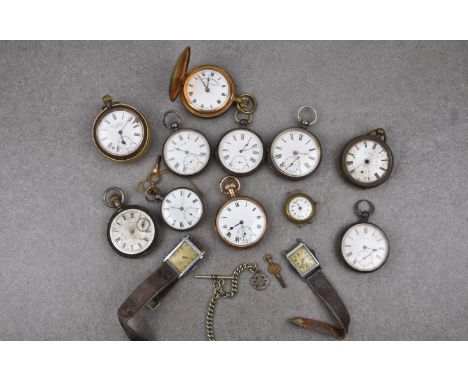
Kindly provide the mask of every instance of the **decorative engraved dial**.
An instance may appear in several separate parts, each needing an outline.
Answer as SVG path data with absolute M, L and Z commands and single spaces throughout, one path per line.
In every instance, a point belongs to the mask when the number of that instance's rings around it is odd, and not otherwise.
M 345 156 L 344 160 L 345 170 L 348 176 L 356 182 L 370 186 L 378 183 L 389 175 L 389 171 L 390 155 L 385 146 L 377 139 L 370 137 L 364 137 L 349 147 L 343 155 Z
M 303 277 L 305 276 L 319 265 L 318 261 L 312 252 L 306 245 L 302 243 L 299 245 L 289 253 L 286 255 L 288 259 L 293 266 L 299 273 Z
M 266 231 L 267 225 L 267 216 L 265 211 L 260 204 L 250 199 L 242 197 L 237 197 L 230 200 L 221 207 L 217 215 L 216 222 L 216 229 L 222 240 L 231 245 L 238 247 L 249 247 L 258 243 L 263 237 Z
M 384 264 L 388 256 L 389 250 L 389 245 L 387 237 L 379 227 L 369 223 L 358 223 L 349 228 L 344 235 L 342 239 L 341 248 L 342 255 L 345 261 L 353 268 L 357 270 L 366 272 L 375 270 Z
M 123 210 L 114 217 L 111 222 L 109 228 L 109 236 L 112 246 L 121 253 L 131 256 L 138 256 L 150 247 L 155 239 L 156 228 L 152 219 L 145 211 L 134 208 L 129 208 Z
M 211 152 L 208 141 L 204 135 L 197 131 L 189 129 L 183 129 L 172 134 L 167 140 L 164 145 L 163 152 L 164 160 L 168 168 L 177 174 L 182 175 L 194 175 L 202 171 L 208 164 Z
M 214 69 L 203 69 L 194 72 L 189 76 L 185 82 L 183 91 L 184 91 L 186 100 L 191 107 L 201 112 L 206 111 L 212 112 L 223 108 L 231 98 L 232 89 L 230 87 L 229 83 L 223 74 Z
M 116 108 L 108 111 L 97 123 L 95 135 L 97 144 L 108 154 L 119 157 L 131 155 L 137 151 L 144 142 L 145 133 L 145 129 L 142 122 L 136 114 L 129 109 L 122 109 Z
M 164 198 L 161 207 L 162 216 L 165 222 L 172 228 L 176 230 L 182 231 L 194 228 L 201 220 L 203 213 L 203 205 L 200 198 L 195 191 L 185 188 L 177 188 L 168 193 Z
M 231 173 L 240 175 L 250 173 L 254 171 L 262 164 L 264 153 L 264 148 L 261 140 L 258 135 L 247 129 L 237 129 L 229 132 L 223 136 L 218 145 L 218 158 L 224 168 Z
M 285 176 L 293 178 L 303 178 L 313 173 L 319 165 L 321 157 L 321 148 L 318 140 L 312 133 L 300 128 L 291 128 L 283 131 L 278 134 L 273 141 L 270 151 L 270 159 L 275 169 Z

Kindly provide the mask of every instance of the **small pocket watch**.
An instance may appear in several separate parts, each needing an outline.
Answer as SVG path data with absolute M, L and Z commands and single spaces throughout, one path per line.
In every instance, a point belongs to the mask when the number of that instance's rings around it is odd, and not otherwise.
M 306 129 L 316 123 L 318 118 L 316 110 L 312 107 L 308 106 L 302 106 L 297 113 L 297 118 L 301 124 L 297 127 L 289 128 L 282 131 L 275 137 L 271 145 L 269 157 L 270 164 L 275 171 L 286 178 L 293 180 L 297 180 L 302 179 L 312 174 L 318 167 L 321 161 L 321 146 L 317 137 Z M 312 120 L 304 119 L 301 113 L 306 110 L 311 111 L 313 116 Z
M 163 151 L 163 156 L 167 167 L 175 174 L 183 176 L 192 176 L 201 172 L 205 169 L 209 162 L 211 151 L 210 145 L 206 137 L 201 133 L 192 129 L 180 129 L 181 121 L 181 115 L 176 111 L 170 110 L 165 113 L 163 117 L 163 124 L 166 128 L 176 130 L 167 139 L 164 144 Z M 176 116 L 176 120 L 172 122 L 168 122 L 168 116 Z
M 219 162 L 225 171 L 232 175 L 245 176 L 253 173 L 260 167 L 264 159 L 264 146 L 262 140 L 258 135 L 247 128 L 247 126 L 252 120 L 252 114 L 246 114 L 248 118 L 239 118 L 239 109 L 235 114 L 235 119 L 240 125 L 240 127 L 229 131 L 220 139 L 216 151 Z
M 363 188 L 370 188 L 378 186 L 386 181 L 391 174 L 393 167 L 393 155 L 390 148 L 386 143 L 387 137 L 384 128 L 378 128 L 365 135 L 354 138 L 347 143 L 344 148 L 341 155 L 341 168 L 347 180 L 356 185 Z
M 235 103 L 238 109 L 242 112 L 248 114 L 253 112 L 256 107 L 256 102 L 253 96 L 245 93 L 238 96 L 235 95 L 236 85 L 231 75 L 224 69 L 215 65 L 203 65 L 195 67 L 187 72 L 190 56 L 190 47 L 187 47 L 179 57 L 173 69 L 170 81 L 169 90 L 169 96 L 171 101 L 175 101 L 180 94 L 182 102 L 189 112 L 197 116 L 205 118 L 211 118 L 219 116 L 225 112 Z
M 183 187 L 176 188 L 170 191 L 165 195 L 162 194 L 159 188 L 154 185 L 145 190 L 145 197 L 147 201 L 152 203 L 157 202 L 161 202 L 161 214 L 164 221 L 170 228 L 179 231 L 185 231 L 190 230 L 196 227 L 202 219 L 204 210 L 203 204 L 199 195 L 193 190 L 189 188 Z
M 352 269 L 362 272 L 371 272 L 376 270 L 383 266 L 388 257 L 389 251 L 389 243 L 387 237 L 382 229 L 376 225 L 368 222 L 368 220 L 375 210 L 373 203 L 367 200 L 359 200 L 354 207 L 355 213 L 360 217 L 362 221 L 349 226 L 346 230 L 342 238 L 341 245 L 341 253 L 345 261 Z M 367 208 L 361 208 L 364 203 Z
M 287 218 L 292 222 L 299 225 L 311 223 L 316 214 L 317 202 L 308 195 L 299 191 L 295 191 L 290 193 L 286 200 L 284 207 L 284 211 Z
M 108 224 L 107 233 L 107 237 L 110 245 L 118 255 L 128 258 L 139 258 L 147 255 L 156 243 L 158 239 L 158 231 L 157 222 L 153 219 L 148 211 L 142 207 L 133 205 L 124 206 L 125 196 L 122 190 L 117 187 L 110 187 L 104 191 L 103 200 L 107 207 L 118 209 L 112 216 Z
M 93 140 L 100 153 L 109 159 L 119 162 L 124 162 L 134 160 L 139 158 L 145 154 L 151 142 L 151 131 L 145 117 L 138 110 L 131 106 L 117 102 L 113 102 L 111 97 L 107 95 L 103 97 L 104 106 L 103 109 L 96 118 L 93 127 Z
M 232 176 L 227 176 L 220 181 L 220 191 L 230 197 L 218 210 L 215 223 L 215 228 L 218 235 L 224 242 L 233 247 L 238 248 L 246 248 L 251 247 L 259 243 L 265 234 L 267 229 L 268 223 L 267 213 L 261 204 L 255 200 L 251 198 L 243 196 L 237 196 L 236 194 L 240 189 L 240 181 L 236 178 Z

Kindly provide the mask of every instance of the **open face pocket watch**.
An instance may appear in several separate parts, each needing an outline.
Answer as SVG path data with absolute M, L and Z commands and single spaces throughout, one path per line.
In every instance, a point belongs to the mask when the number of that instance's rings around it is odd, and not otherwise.
M 96 118 L 93 127 L 93 140 L 100 153 L 109 159 L 119 162 L 124 162 L 134 160 L 139 158 L 145 154 L 151 142 L 151 131 L 145 117 L 134 107 L 118 102 L 113 102 L 111 97 L 107 95 L 103 97 L 104 106 L 103 109 Z
M 369 272 L 377 270 L 386 262 L 389 252 L 389 243 L 387 237 L 382 229 L 376 225 L 368 222 L 368 220 L 375 210 L 373 203 L 367 200 L 359 200 L 354 207 L 355 213 L 360 217 L 362 221 L 347 227 L 341 241 L 341 253 L 344 260 L 352 269 L 362 272 Z M 366 204 L 366 209 L 361 206 Z
M 379 128 L 364 135 L 354 138 L 347 143 L 342 151 L 341 160 L 341 168 L 347 180 L 356 185 L 363 188 L 370 188 L 378 186 L 386 181 L 391 174 L 393 167 L 393 155 L 390 148 L 386 143 L 387 137 L 384 128 Z
M 302 106 L 297 113 L 297 118 L 301 124 L 297 127 L 289 128 L 282 131 L 274 138 L 270 148 L 269 161 L 273 169 L 279 174 L 289 179 L 294 180 L 302 179 L 312 174 L 319 166 L 321 159 L 321 146 L 317 137 L 306 129 L 316 123 L 318 118 L 316 110 L 312 107 L 308 106 Z M 301 113 L 307 110 L 311 111 L 313 119 L 309 120 L 303 117 Z
M 230 197 L 218 210 L 215 223 L 215 228 L 218 235 L 224 242 L 233 247 L 238 248 L 248 248 L 258 244 L 266 233 L 268 222 L 267 213 L 261 204 L 255 200 L 251 198 L 243 196 L 237 196 L 236 194 L 240 189 L 240 183 L 238 179 L 232 176 L 227 176 L 220 181 L 220 191 Z
M 306 224 L 310 223 L 315 216 L 318 203 L 314 200 L 308 195 L 302 192 L 294 191 L 289 194 L 286 200 L 284 207 L 284 211 L 286 216 L 288 220 L 298 225 Z
M 258 135 L 247 128 L 247 126 L 252 120 L 252 114 L 247 114 L 247 118 L 240 118 L 238 109 L 235 114 L 235 119 L 240 125 L 238 128 L 228 131 L 219 141 L 216 152 L 219 162 L 225 171 L 232 175 L 245 176 L 253 173 L 260 167 L 264 159 L 264 146 L 262 140 Z
M 235 83 L 232 77 L 225 69 L 215 65 L 203 65 L 195 67 L 187 72 L 190 56 L 190 47 L 187 47 L 179 57 L 173 69 L 170 81 L 169 90 L 169 96 L 171 101 L 175 101 L 179 94 L 183 104 L 189 112 L 197 116 L 205 118 L 212 118 L 220 115 L 227 111 L 235 102 L 239 111 L 247 114 L 251 113 L 255 110 L 256 104 L 255 98 L 251 95 L 245 93 L 237 96 L 235 93 L 236 87 Z
M 104 203 L 109 207 L 117 210 L 110 219 L 107 230 L 107 236 L 109 244 L 118 255 L 128 258 L 139 258 L 147 255 L 158 240 L 158 229 L 157 224 L 148 211 L 142 207 L 133 205 L 124 206 L 125 196 L 122 190 L 117 187 L 110 187 L 104 191 L 103 198 Z
M 203 171 L 208 164 L 211 154 L 210 144 L 205 136 L 201 133 L 192 129 L 180 129 L 181 121 L 181 115 L 176 111 L 170 110 L 164 114 L 163 120 L 163 124 L 166 128 L 175 130 L 166 140 L 163 147 L 163 156 L 167 167 L 175 174 L 183 176 L 193 176 Z M 169 123 L 168 118 L 172 115 L 176 119 Z

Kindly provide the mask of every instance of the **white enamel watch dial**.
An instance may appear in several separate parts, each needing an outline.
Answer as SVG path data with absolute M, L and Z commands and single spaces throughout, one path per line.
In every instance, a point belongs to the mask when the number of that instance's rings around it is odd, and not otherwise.
M 301 193 L 292 194 L 287 200 L 285 206 L 287 218 L 297 224 L 301 224 L 310 222 L 314 216 L 316 211 L 316 202 L 311 199 L 308 195 Z
M 291 128 L 280 132 L 275 138 L 272 143 L 270 153 L 270 160 L 275 170 L 286 177 L 299 179 L 307 176 L 313 173 L 320 163 L 321 157 L 321 149 L 319 141 L 313 134 L 302 128 Z
M 230 87 L 229 82 L 221 72 L 213 68 L 207 68 L 205 69 L 201 69 L 191 73 L 185 81 L 183 90 L 185 94 L 185 98 L 190 107 L 201 112 L 213 112 L 222 109 L 231 99 L 232 90 Z
M 164 145 L 163 152 L 164 160 L 168 168 L 176 174 L 185 176 L 194 175 L 202 171 L 208 164 L 211 153 L 209 142 L 204 135 L 197 131 L 189 129 L 182 129 L 172 134 L 167 140 Z
M 117 158 L 130 157 L 142 148 L 146 140 L 146 135 L 145 126 L 137 114 L 128 108 L 123 108 L 117 107 L 108 110 L 97 122 L 95 126 L 95 130 L 94 134 L 96 143 L 104 153 Z
M 154 222 L 150 215 L 144 210 L 134 207 L 126 207 L 115 214 L 110 221 L 108 229 L 108 238 L 112 247 L 120 254 L 125 257 L 139 257 L 154 244 L 156 237 L 156 227 Z
M 252 173 L 262 164 L 264 155 L 264 149 L 263 144 L 258 135 L 247 129 L 242 129 L 233 130 L 224 135 L 219 142 L 217 152 L 218 159 L 225 170 L 232 174 L 245 175 Z
M 380 184 L 389 174 L 389 169 L 391 169 L 391 155 L 387 146 L 380 141 L 368 136 L 354 142 L 354 144 L 349 146 L 345 153 L 343 153 L 344 159 L 345 171 L 348 177 L 356 183 L 367 187 Z
M 177 188 L 168 193 L 164 198 L 162 202 L 161 209 L 162 216 L 167 225 L 176 230 L 182 231 L 194 228 L 200 221 L 203 215 L 203 205 L 201 199 L 193 190 L 186 188 Z
M 342 239 L 341 248 L 342 255 L 345 261 L 353 268 L 359 271 L 366 272 L 374 271 L 384 264 L 389 254 L 389 245 L 388 240 L 384 232 L 376 225 L 369 223 L 358 223 L 348 228 Z
M 232 246 L 242 248 L 253 246 L 259 242 L 263 237 L 266 231 L 267 225 L 267 216 L 265 211 L 259 203 L 249 198 L 243 197 L 235 197 L 223 204 L 219 210 L 216 219 L 216 229 L 219 236 L 227 243 Z

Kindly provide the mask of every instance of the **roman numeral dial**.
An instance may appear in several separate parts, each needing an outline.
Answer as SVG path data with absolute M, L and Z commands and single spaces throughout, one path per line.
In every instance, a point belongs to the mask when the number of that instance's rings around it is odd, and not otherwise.
M 311 175 L 319 166 L 321 159 L 321 147 L 319 141 L 315 135 L 302 128 L 293 128 L 284 130 L 277 135 L 273 141 L 270 150 L 270 161 L 276 171 L 285 176 L 291 178 L 300 179 Z
M 175 230 L 182 231 L 188 230 L 194 228 L 200 221 L 203 215 L 204 209 L 200 196 L 193 190 L 186 188 L 177 188 L 168 193 L 164 198 L 161 207 L 161 214 L 166 224 Z
M 259 136 L 248 129 L 235 129 L 225 134 L 221 139 L 218 145 L 217 154 L 218 159 L 223 168 L 229 173 L 239 175 L 245 175 L 253 173 L 263 163 L 264 153 L 264 146 Z

